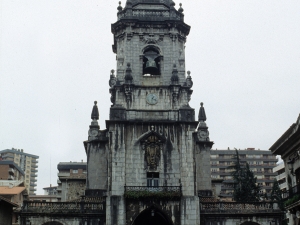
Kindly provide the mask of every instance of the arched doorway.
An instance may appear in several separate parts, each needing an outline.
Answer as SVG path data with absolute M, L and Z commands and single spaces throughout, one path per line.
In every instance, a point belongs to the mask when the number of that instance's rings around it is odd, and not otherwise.
M 173 225 L 172 221 L 171 220 L 165 213 L 158 209 L 154 207 L 150 207 L 139 214 L 132 225 Z
M 50 221 L 43 224 L 44 225 L 64 225 L 62 223 L 55 221 Z

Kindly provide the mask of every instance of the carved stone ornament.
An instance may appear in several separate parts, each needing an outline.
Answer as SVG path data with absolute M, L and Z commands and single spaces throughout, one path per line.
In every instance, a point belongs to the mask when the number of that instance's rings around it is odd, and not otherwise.
M 209 141 L 209 131 L 207 130 L 198 130 L 198 131 L 197 135 L 199 140 L 202 141 Z
M 142 143 L 142 147 L 145 153 L 145 159 L 146 167 L 145 169 L 152 171 L 156 171 L 159 165 L 160 159 L 161 158 L 162 142 L 156 135 L 151 135 Z

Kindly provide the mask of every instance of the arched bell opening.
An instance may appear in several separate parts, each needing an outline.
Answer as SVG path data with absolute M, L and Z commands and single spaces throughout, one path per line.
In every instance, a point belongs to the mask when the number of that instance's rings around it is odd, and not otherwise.
M 145 49 L 145 51 L 143 53 L 143 75 L 161 75 L 161 56 L 156 48 L 152 47 Z
M 153 206 L 145 210 L 138 215 L 134 221 L 132 225 L 173 225 L 173 223 L 169 216 L 159 209 Z

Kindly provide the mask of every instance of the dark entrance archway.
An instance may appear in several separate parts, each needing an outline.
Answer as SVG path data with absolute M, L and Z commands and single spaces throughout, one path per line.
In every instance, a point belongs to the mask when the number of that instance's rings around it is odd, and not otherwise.
M 139 214 L 132 225 L 173 225 L 173 224 L 170 218 L 165 213 L 158 209 L 154 207 L 150 207 Z

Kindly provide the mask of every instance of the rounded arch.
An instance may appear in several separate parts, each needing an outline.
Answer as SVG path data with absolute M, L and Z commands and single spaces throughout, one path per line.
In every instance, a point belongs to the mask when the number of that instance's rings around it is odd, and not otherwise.
M 240 224 L 243 225 L 259 225 L 261 224 L 254 222 L 250 221 L 246 221 Z
M 148 45 L 144 45 L 141 50 L 141 55 L 144 55 L 145 52 L 152 49 L 156 50 L 160 56 L 163 56 L 163 53 L 161 49 L 158 45 L 154 44 L 146 44 Z
M 157 207 L 153 206 L 151 206 L 140 213 L 134 220 L 132 224 L 133 225 L 150 225 L 154 224 L 157 225 L 173 225 L 173 223 L 171 219 L 167 214 Z
M 48 222 L 41 224 L 44 225 L 65 225 L 63 223 L 55 221 L 48 221 Z

